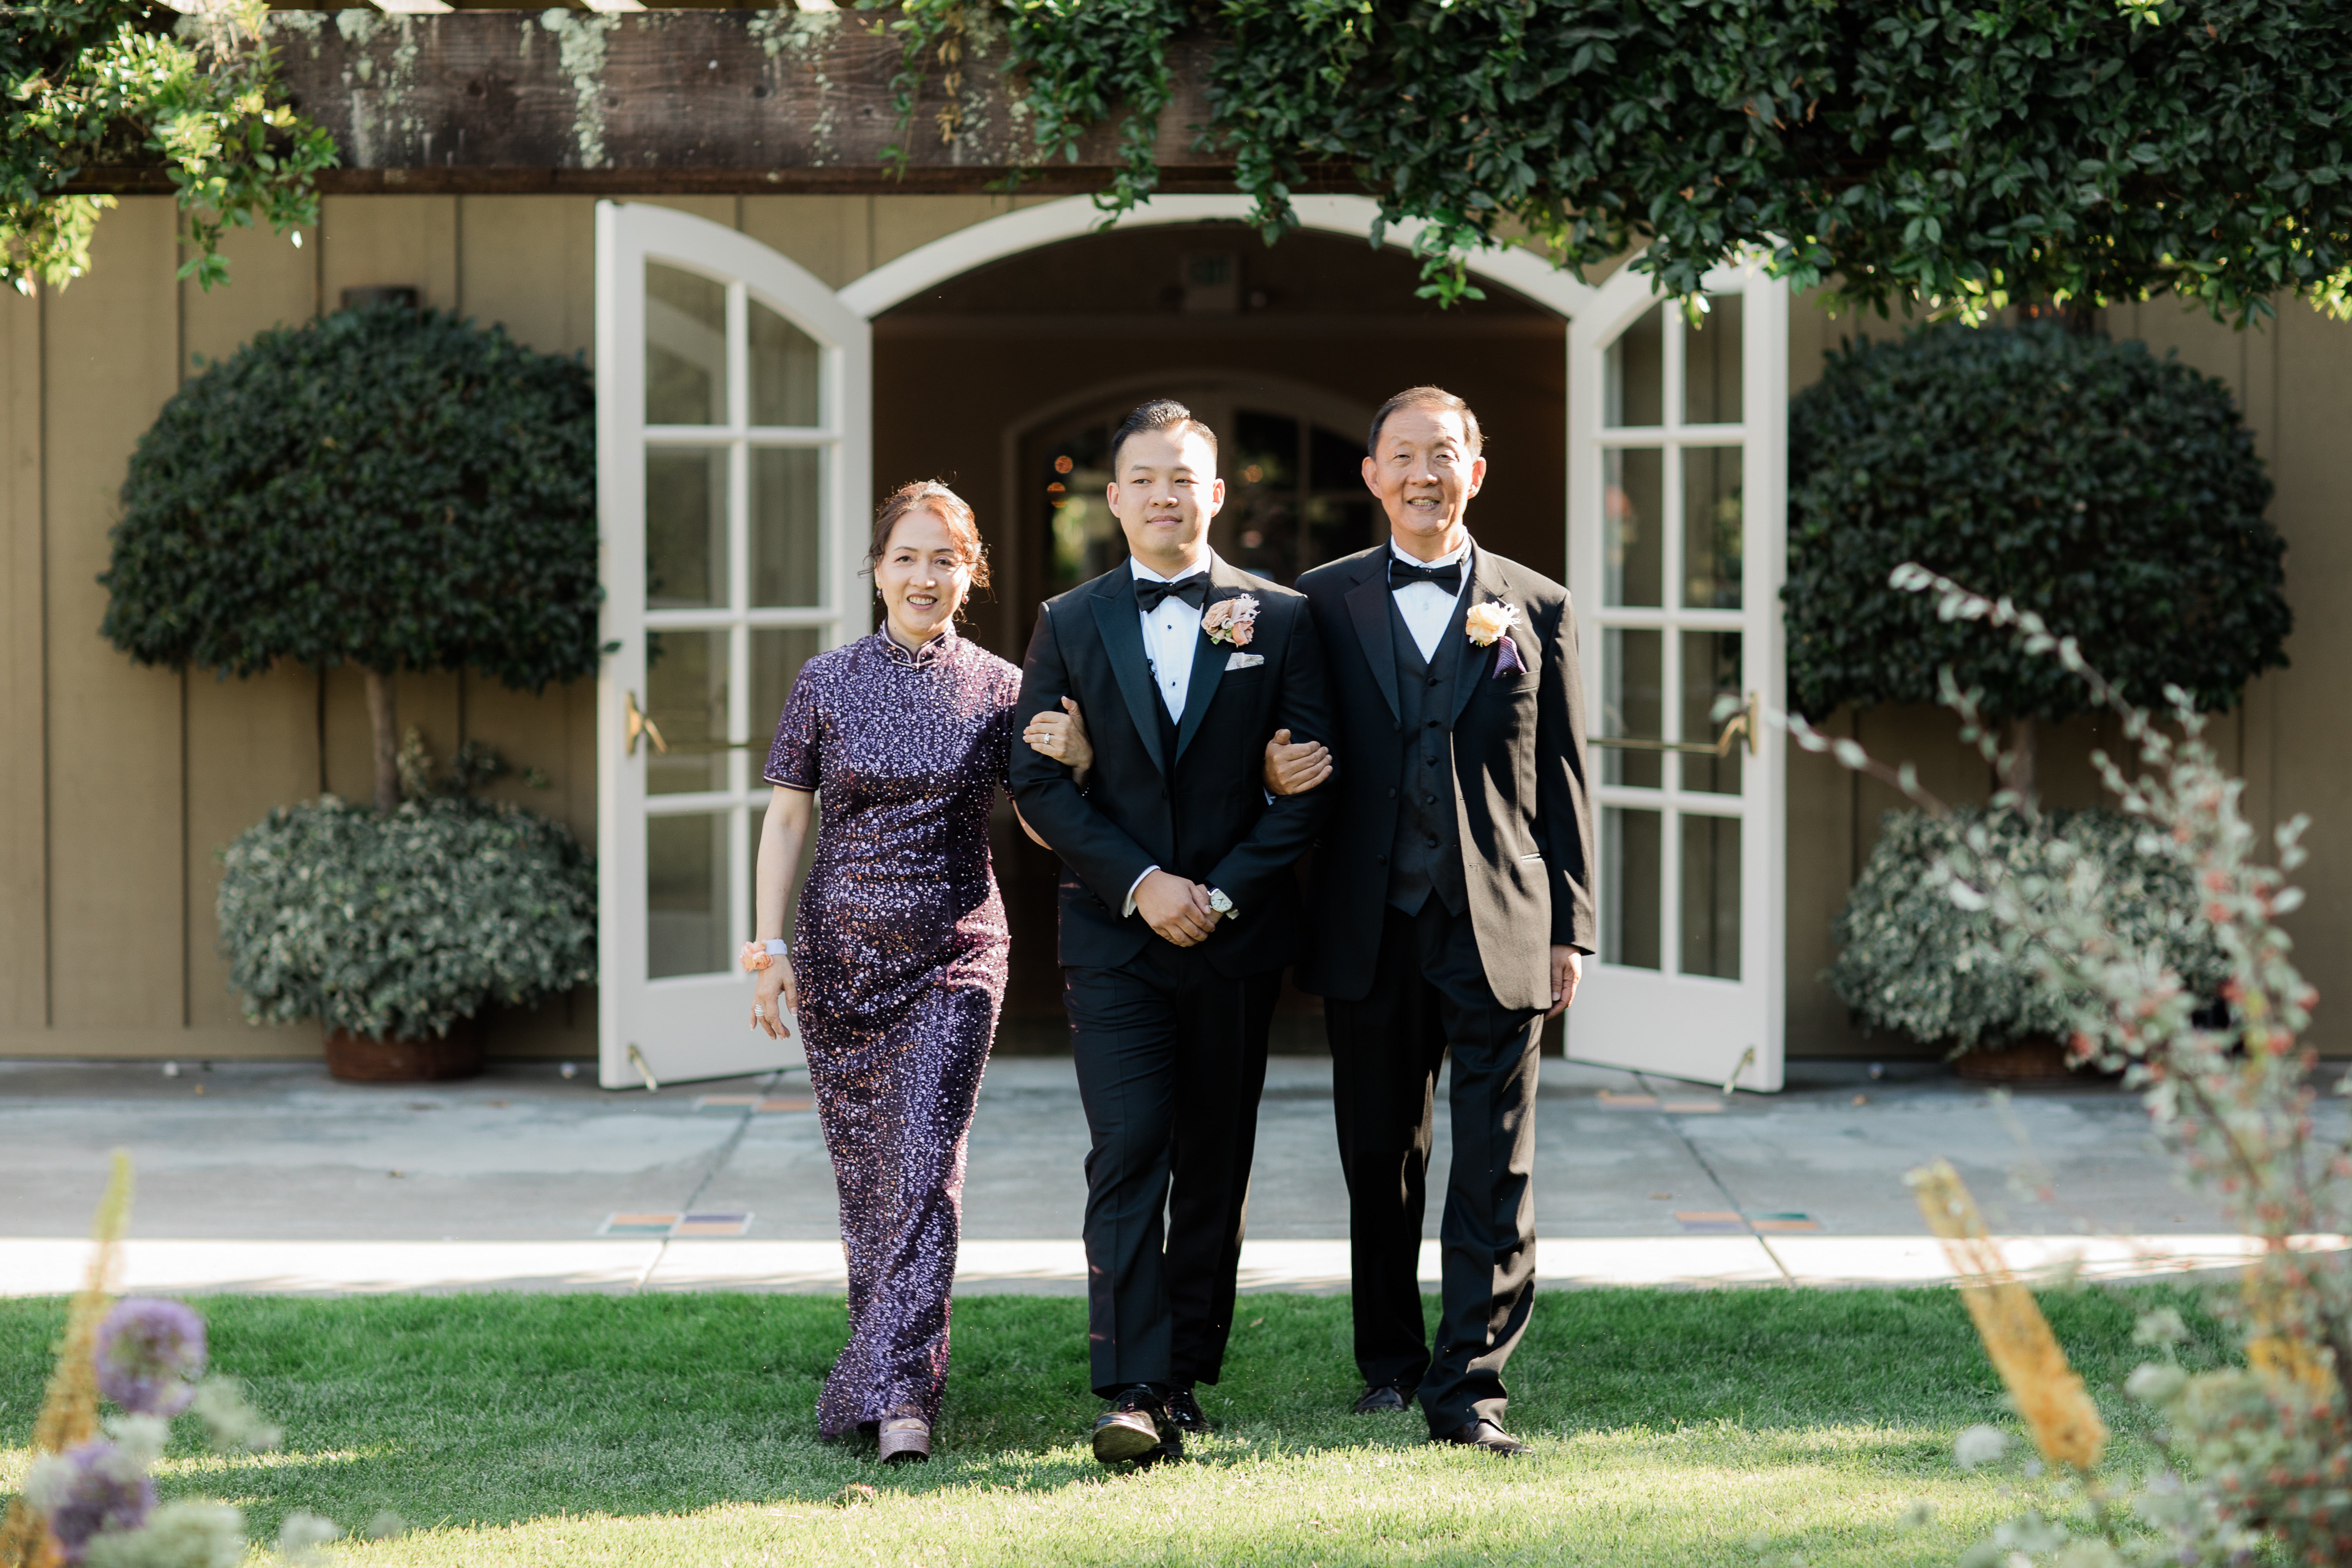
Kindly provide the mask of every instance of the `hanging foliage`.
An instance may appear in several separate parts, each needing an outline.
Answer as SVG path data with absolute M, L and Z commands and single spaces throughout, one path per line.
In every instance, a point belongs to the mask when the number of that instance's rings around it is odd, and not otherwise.
M 1181 14 L 1170 0 L 905 0 L 893 22 L 908 40 L 900 110 L 910 123 L 927 58 L 950 28 L 1001 16 L 1044 157 L 1075 157 L 1077 132 L 1118 119 L 1122 171 L 1099 201 L 1113 214 L 1150 195 L 1157 118 L 1170 98 L 1165 39 L 1186 16 L 1218 38 L 1203 144 L 1227 150 L 1269 240 L 1294 224 L 1290 200 L 1312 163 L 1352 166 L 1391 225 L 1413 221 L 1432 294 L 1475 297 L 1462 266 L 1471 250 L 1515 238 L 1538 241 L 1564 266 L 1596 266 L 1646 244 L 1634 264 L 1678 296 L 1696 292 L 1706 270 L 1753 247 L 1799 287 L 1828 285 L 1849 305 L 1913 302 L 1972 321 L 2019 300 L 2096 305 L 2170 289 L 2242 322 L 2286 291 L 2352 316 L 2352 155 L 2344 118 L 2352 98 L 2352 8 L 2245 0 L 1220 0 Z
M 228 277 L 218 246 L 225 230 L 265 218 L 278 233 L 318 221 L 315 174 L 338 161 L 331 137 L 279 103 L 274 58 L 264 38 L 267 8 L 261 0 L 219 0 L 185 17 L 140 0 L 17 0 L 0 15 L 0 279 L 29 294 L 37 284 L 62 287 L 89 269 L 90 237 L 111 196 L 67 193 L 87 164 L 160 161 L 177 190 L 189 254 L 179 271 L 208 289 Z

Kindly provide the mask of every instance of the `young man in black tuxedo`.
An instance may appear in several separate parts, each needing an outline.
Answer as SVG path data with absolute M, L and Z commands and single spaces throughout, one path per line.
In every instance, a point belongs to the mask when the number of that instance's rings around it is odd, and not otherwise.
M 1362 473 L 1391 524 L 1389 542 L 1307 573 L 1299 581 L 1322 641 L 1339 720 L 1333 816 L 1317 851 L 1299 984 L 1325 998 L 1339 1144 L 1350 1197 L 1352 1300 L 1363 1413 L 1422 1403 L 1433 1438 L 1507 1454 L 1524 1448 L 1504 1430 L 1503 1367 L 1524 1331 L 1534 1298 L 1533 1122 L 1541 1024 L 1569 1006 L 1594 938 L 1592 838 L 1574 618 L 1563 586 L 1474 543 L 1464 519 L 1486 473 L 1477 421 L 1463 400 L 1431 386 L 1399 393 L 1376 416 Z M 1433 1356 L 1425 1334 L 1417 1274 L 1436 1075 L 1450 1052 L 1453 1158 L 1441 1227 L 1443 1305 Z M 1312 755 L 1302 740 L 1283 754 L 1294 763 Z
M 1207 547 L 1206 529 L 1223 500 L 1213 434 L 1179 404 L 1163 400 L 1139 407 L 1114 437 L 1108 500 L 1131 549 L 1131 560 L 1043 605 L 1026 659 L 1018 710 L 1024 723 L 1074 698 L 1092 736 L 1093 764 L 1082 792 L 1067 767 L 1025 744 L 1013 748 L 1012 780 L 1022 817 L 1061 858 L 1059 944 L 1078 1081 L 1092 1135 L 1086 1218 L 1092 1385 L 1114 1405 L 1096 1422 L 1093 1451 L 1105 1464 L 1180 1455 L 1181 1431 L 1207 1429 L 1192 1385 L 1217 1380 L 1230 1327 L 1270 1017 L 1301 921 L 1293 865 L 1322 826 L 1328 792 L 1271 796 L 1260 786 L 1267 744 L 1281 729 L 1318 742 L 1332 735 L 1320 645 L 1298 595 L 1230 566 Z

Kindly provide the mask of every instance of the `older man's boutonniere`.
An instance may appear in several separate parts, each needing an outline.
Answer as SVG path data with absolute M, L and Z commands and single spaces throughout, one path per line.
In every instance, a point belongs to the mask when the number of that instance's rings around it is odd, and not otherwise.
M 1203 631 L 1213 642 L 1241 647 L 1248 645 L 1253 638 L 1255 620 L 1260 607 L 1258 599 L 1249 595 L 1241 595 L 1209 605 L 1204 610 L 1202 622 Z
M 1503 601 L 1491 601 L 1473 605 L 1465 613 L 1465 626 L 1470 643 L 1482 648 L 1500 644 L 1494 678 L 1528 669 L 1509 629 L 1518 618 L 1518 607 Z

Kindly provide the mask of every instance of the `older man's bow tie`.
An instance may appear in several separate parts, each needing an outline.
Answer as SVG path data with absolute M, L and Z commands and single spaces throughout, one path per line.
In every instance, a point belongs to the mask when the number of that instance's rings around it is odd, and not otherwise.
M 1197 610 L 1202 606 L 1209 584 L 1209 577 L 1206 572 L 1198 572 L 1171 582 L 1139 578 L 1134 583 L 1139 608 L 1146 614 L 1155 612 L 1163 601 L 1171 597 L 1181 599 Z
M 1451 593 L 1458 593 L 1462 579 L 1460 561 L 1441 566 L 1426 566 L 1412 563 L 1391 556 L 1389 567 L 1389 580 L 1392 592 L 1411 584 L 1426 582 Z

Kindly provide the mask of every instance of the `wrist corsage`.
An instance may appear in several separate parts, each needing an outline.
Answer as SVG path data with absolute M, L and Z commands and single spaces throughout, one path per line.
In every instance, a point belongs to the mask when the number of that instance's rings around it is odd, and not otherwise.
M 787 956 L 789 947 L 782 940 L 770 939 L 765 942 L 756 941 L 746 942 L 740 950 L 740 960 L 742 967 L 746 972 L 756 973 L 768 968 L 779 958 Z

